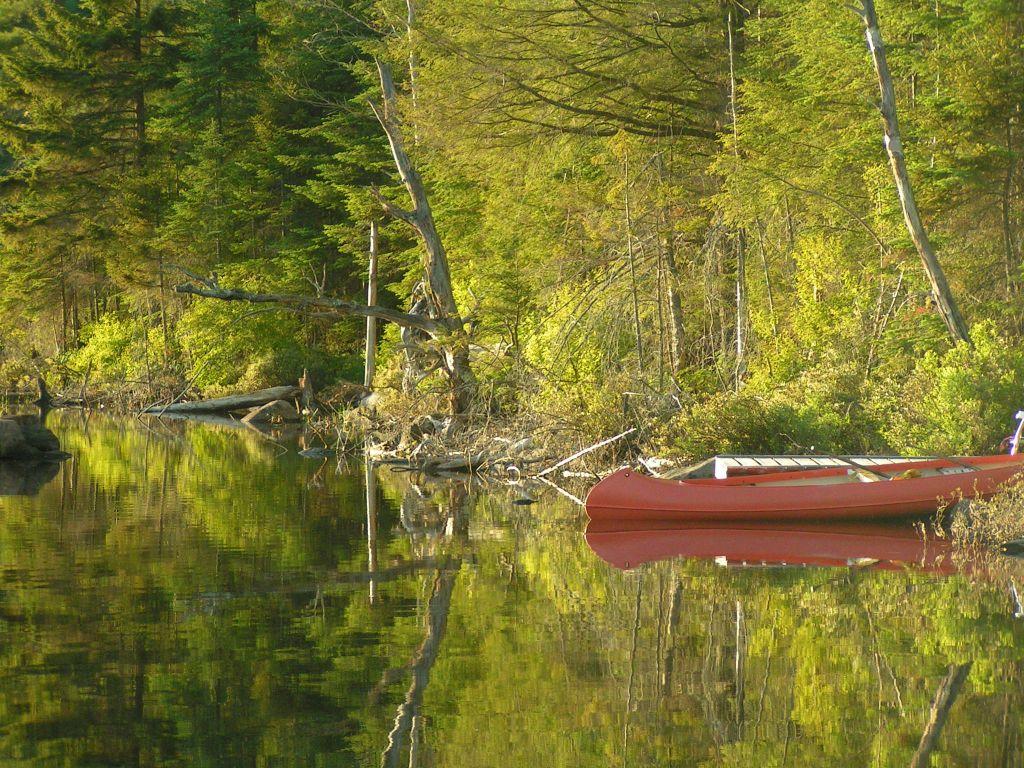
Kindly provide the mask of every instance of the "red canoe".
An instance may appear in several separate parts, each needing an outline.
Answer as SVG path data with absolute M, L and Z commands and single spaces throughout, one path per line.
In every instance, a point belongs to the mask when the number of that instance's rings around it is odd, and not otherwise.
M 1024 456 L 997 455 L 980 457 L 943 458 L 886 465 L 884 469 L 850 466 L 724 478 L 670 480 L 655 478 L 626 469 L 608 476 L 592 488 L 585 502 L 591 520 L 643 521 L 748 520 L 811 520 L 891 518 L 928 514 L 959 498 L 989 497 L 1024 469 Z
M 751 522 L 727 524 L 695 523 L 682 527 L 623 530 L 602 530 L 600 525 L 590 524 L 586 536 L 589 546 L 600 557 L 618 569 L 632 569 L 645 563 L 673 558 L 713 559 L 722 566 L 777 566 L 860 567 L 890 570 L 908 567 L 933 573 L 948 574 L 958 570 L 952 558 L 952 545 L 948 539 L 923 538 L 919 531 L 908 525 L 887 525 L 883 523 L 775 523 L 771 524 Z

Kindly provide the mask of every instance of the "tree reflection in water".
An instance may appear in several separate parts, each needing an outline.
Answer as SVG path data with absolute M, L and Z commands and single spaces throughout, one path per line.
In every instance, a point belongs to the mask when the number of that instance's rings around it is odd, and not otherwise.
M 49 422 L 75 456 L 37 496 L 4 498 L 0 529 L 4 581 L 0 607 L 0 765 L 273 766 L 537 766 L 1021 764 L 1023 630 L 1001 575 L 914 567 L 722 568 L 710 560 L 665 559 L 625 572 L 603 562 L 585 543 L 580 509 L 552 492 L 530 508 L 512 504 L 517 494 L 466 483 L 433 482 L 375 467 L 306 461 L 255 434 L 203 425 L 163 424 L 52 414 Z

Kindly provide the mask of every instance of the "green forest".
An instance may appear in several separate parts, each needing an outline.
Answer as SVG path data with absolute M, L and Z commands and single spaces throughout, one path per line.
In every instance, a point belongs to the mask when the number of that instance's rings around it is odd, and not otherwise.
M 362 379 L 369 232 L 379 225 L 379 296 L 369 313 L 383 319 L 376 387 L 429 409 L 450 407 L 492 419 L 532 418 L 596 437 L 638 423 L 648 444 L 689 457 L 725 450 L 884 450 L 962 454 L 994 450 L 1024 402 L 1024 322 L 1022 116 L 1024 100 L 1024 3 L 1019 0 L 878 0 L 877 14 L 900 130 L 894 143 L 881 112 L 878 51 L 869 50 L 874 4 L 853 8 L 828 0 L 717 0 L 2 0 L 0 15 L 0 385 L 23 390 L 40 373 L 54 386 L 116 392 L 144 403 L 172 393 L 217 394 L 295 382 L 306 369 L 320 386 Z M 949 289 L 938 293 L 907 217 L 889 155 L 901 147 L 924 231 Z M 286 301 L 255 303 L 202 297 L 232 291 Z M 401 393 L 414 363 L 421 380 Z

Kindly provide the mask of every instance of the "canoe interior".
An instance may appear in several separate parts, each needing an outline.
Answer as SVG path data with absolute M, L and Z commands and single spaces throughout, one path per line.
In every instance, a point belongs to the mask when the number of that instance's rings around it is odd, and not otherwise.
M 1021 464 L 1021 456 L 1000 455 L 998 456 L 950 458 L 902 458 L 870 465 L 851 459 L 848 465 L 793 470 L 781 467 L 769 472 L 732 475 L 721 479 L 715 478 L 685 479 L 686 483 L 722 486 L 745 486 L 772 487 L 833 485 L 851 483 L 914 479 L 962 474 L 1011 467 Z
M 663 475 L 670 479 L 722 479 L 807 470 L 856 467 L 885 471 L 893 465 L 919 464 L 944 459 L 948 461 L 966 461 L 973 457 L 910 456 L 826 455 L 743 455 L 723 454 L 715 456 L 700 463 Z

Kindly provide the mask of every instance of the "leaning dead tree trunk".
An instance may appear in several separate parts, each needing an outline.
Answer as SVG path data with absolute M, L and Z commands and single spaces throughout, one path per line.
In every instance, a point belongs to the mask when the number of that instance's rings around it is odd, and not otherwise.
M 970 343 L 968 327 L 951 292 L 944 273 L 933 249 L 919 214 L 908 174 L 899 130 L 892 78 L 888 66 L 873 0 L 861 0 L 861 8 L 854 8 L 863 21 L 868 48 L 871 53 L 879 85 L 881 98 L 880 109 L 882 115 L 886 148 L 900 200 L 906 226 L 922 261 L 930 282 L 932 295 L 941 316 L 954 340 Z
M 369 102 L 388 139 L 395 165 L 412 204 L 412 210 L 403 209 L 386 199 L 378 190 L 374 189 L 374 195 L 387 214 L 406 223 L 417 233 L 424 246 L 425 291 L 429 301 L 431 313 L 444 331 L 443 338 L 433 334 L 440 343 L 443 356 L 443 367 L 451 385 L 451 406 L 454 413 L 461 413 L 468 409 L 476 388 L 475 380 L 469 365 L 469 339 L 455 300 L 446 250 L 438 233 L 423 182 L 405 149 L 401 128 L 397 113 L 397 95 L 389 66 L 378 60 L 377 65 L 383 97 L 382 103 Z

